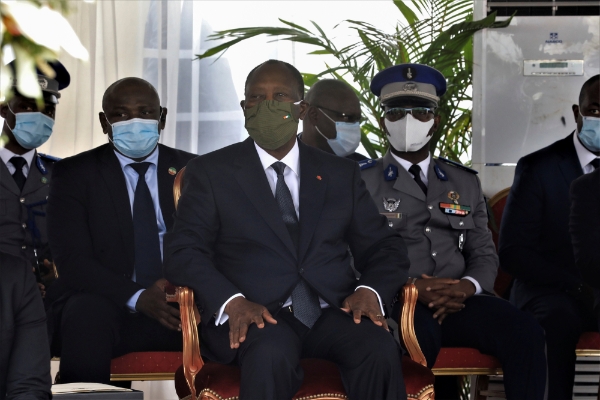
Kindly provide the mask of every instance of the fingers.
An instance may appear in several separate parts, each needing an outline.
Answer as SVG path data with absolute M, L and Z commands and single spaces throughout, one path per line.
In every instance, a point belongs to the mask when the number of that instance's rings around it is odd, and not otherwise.
M 437 290 L 433 288 L 433 285 L 430 290 L 434 290 L 437 294 L 456 298 L 466 298 L 466 293 L 461 291 L 459 291 L 452 289 L 441 289 Z
M 446 310 L 446 308 L 445 307 L 441 307 L 433 314 L 433 318 L 435 319 L 439 317 L 444 314 L 445 314 Z
M 438 323 L 441 325 L 443 321 L 447 316 L 448 314 L 446 313 L 444 314 L 442 314 L 438 319 Z
M 243 322 L 239 324 L 238 339 L 237 343 L 235 343 L 237 349 L 237 346 L 238 348 L 240 343 L 244 342 L 245 339 L 248 331 L 249 326 L 247 323 Z M 260 328 L 264 327 L 264 322 L 262 322 L 262 318 L 260 318 L 260 323 L 263 325 L 256 324 Z
M 379 313 L 382 311 L 375 311 L 377 312 L 371 311 L 366 315 L 378 326 L 383 326 L 383 322 L 381 321 L 384 321 L 383 316 L 383 315 Z
M 438 308 L 445 304 L 450 298 L 447 296 L 442 296 L 439 298 L 429 303 L 428 306 L 430 308 Z
M 277 320 L 275 320 L 267 309 L 266 308 L 263 310 L 262 317 L 264 320 L 265 321 L 271 324 L 277 324 Z
M 232 321 L 232 318 L 229 318 L 230 326 L 229 339 L 230 337 L 230 349 L 234 349 L 239 347 L 239 330 L 240 328 L 239 323 Z
M 361 317 L 363 314 L 363 313 L 360 309 L 356 308 L 357 309 L 352 309 L 353 318 L 355 323 L 358 324 L 361 322 Z

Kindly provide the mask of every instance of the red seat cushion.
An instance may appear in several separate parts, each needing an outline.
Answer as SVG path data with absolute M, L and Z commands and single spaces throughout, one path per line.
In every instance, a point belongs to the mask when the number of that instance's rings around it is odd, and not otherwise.
M 600 349 L 600 332 L 584 332 L 580 338 L 576 348 L 579 350 L 589 349 L 594 350 Z
M 486 355 L 473 348 L 442 348 L 437 358 L 434 369 L 455 368 L 502 368 L 499 360 L 492 356 Z
M 338 367 L 334 363 L 319 359 L 304 359 L 300 361 L 304 371 L 304 380 L 300 389 L 293 399 L 311 398 L 318 399 L 319 395 L 331 398 L 347 398 L 344 389 Z M 204 390 L 216 398 L 229 399 L 239 397 L 240 369 L 236 366 L 218 364 L 213 362 L 206 362 L 200 372 L 196 377 L 196 384 L 197 396 Z M 417 395 L 426 390 L 431 390 L 433 386 L 434 375 L 427 369 L 404 356 L 403 361 L 403 373 L 408 395 Z M 178 396 L 182 399 L 189 396 L 190 392 L 183 374 L 183 365 L 177 371 L 175 377 L 175 385 Z
M 182 363 L 182 352 L 134 352 L 116 358 L 111 361 L 111 374 L 124 374 L 169 373 L 174 373 Z

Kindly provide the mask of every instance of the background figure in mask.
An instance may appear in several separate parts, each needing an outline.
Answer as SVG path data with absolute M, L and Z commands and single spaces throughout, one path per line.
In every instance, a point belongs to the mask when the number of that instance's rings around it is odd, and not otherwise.
M 164 282 L 162 271 L 163 235 L 171 228 L 175 209 L 172 192 L 175 175 L 194 155 L 156 143 L 165 124 L 168 109 L 161 107 L 157 91 L 147 82 L 138 78 L 125 78 L 112 84 L 105 92 L 99 119 L 109 143 L 59 162 L 55 165 L 54 180 L 49 199 L 49 240 L 60 276 L 48 292 L 47 300 L 51 303 L 49 318 L 54 322 L 53 355 L 61 355 L 60 378 L 62 383 L 82 381 L 108 383 L 110 378 L 110 358 L 135 351 L 179 351 L 182 345 L 178 310 L 167 303 L 163 292 Z
M 310 105 L 303 119 L 303 132 L 299 134 L 299 138 L 307 145 L 318 148 L 329 153 L 357 161 L 368 159 L 355 151 L 360 144 L 361 136 L 360 122 L 362 114 L 359 100 L 353 89 L 344 82 L 332 79 L 324 79 L 314 84 L 306 94 L 305 101 Z
M 338 364 L 349 399 L 407 399 L 401 369 L 400 350 L 388 330 L 383 315 L 390 311 L 391 301 L 406 279 L 408 263 L 402 239 L 388 228 L 366 191 L 356 162 L 319 151 L 297 140 L 298 120 L 307 113 L 302 76 L 292 65 L 271 59 L 250 71 L 245 87 L 245 99 L 241 102 L 250 139 L 196 158 L 187 167 L 173 230 L 167 234 L 168 251 L 165 274 L 171 283 L 193 287 L 202 319 L 202 354 L 214 361 L 226 364 L 234 362 L 241 367 L 241 400 L 291 399 L 304 381 L 300 358 L 324 358 Z M 357 281 L 350 267 L 349 246 L 362 277 Z
M 476 172 L 459 164 L 431 156 L 429 142 L 439 123 L 436 109 L 439 99 L 446 91 L 446 80 L 440 72 L 426 65 L 414 64 L 401 64 L 379 72 L 371 83 L 371 91 L 380 98 L 384 113 L 381 122 L 391 146 L 384 157 L 373 162 L 361 162 L 362 175 L 368 189 L 382 214 L 387 216 L 389 223 L 405 240 L 411 265 L 408 282 L 414 282 L 420 293 L 415 313 L 415 331 L 429 367 L 433 366 L 441 347 L 472 347 L 498 358 L 502 363 L 507 399 L 544 399 L 546 372 L 543 331 L 532 317 L 492 294 L 498 266 L 498 259 L 487 223 L 486 205 Z M 458 398 L 455 381 L 453 388 L 443 387 L 436 377 L 436 398 Z M 400 313 L 398 304 L 392 315 Z
M 0 105 L 0 115 L 4 120 L 0 142 L 0 200 L 2 207 L 0 214 L 0 250 L 26 259 L 35 271 L 37 280 L 43 296 L 45 292 L 45 287 L 54 280 L 54 270 L 48 244 L 46 225 L 47 199 L 52 178 L 54 164 L 58 159 L 44 154 L 38 153 L 36 149 L 47 141 L 53 132 L 54 123 L 60 91 L 70 84 L 70 75 L 60 62 L 56 61 L 48 64 L 55 72 L 53 79 L 38 70 L 38 82 L 43 93 L 44 108 L 39 110 L 35 99 L 26 97 L 17 91 L 17 81 L 13 80 L 14 96 Z M 15 61 L 8 65 L 15 72 Z
M 582 175 L 590 173 L 600 168 L 600 75 L 595 75 L 586 81 L 581 88 L 578 103 L 571 106 L 577 129 L 564 138 L 519 160 L 515 172 L 515 177 L 507 201 L 500 230 L 499 254 L 502 267 L 515 278 L 510 300 L 518 307 L 531 313 L 545 330 L 547 346 L 549 383 L 549 399 L 561 400 L 572 397 L 574 383 L 576 358 L 575 349 L 582 332 L 596 328 L 592 311 L 593 302 L 591 292 L 577 267 L 569 230 L 570 206 L 569 192 L 572 182 Z

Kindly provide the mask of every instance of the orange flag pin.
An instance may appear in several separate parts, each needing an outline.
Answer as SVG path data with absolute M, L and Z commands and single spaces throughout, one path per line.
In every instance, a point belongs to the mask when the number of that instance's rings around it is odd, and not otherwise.
M 318 176 L 316 177 L 318 180 L 322 180 L 322 179 L 320 175 L 316 175 Z

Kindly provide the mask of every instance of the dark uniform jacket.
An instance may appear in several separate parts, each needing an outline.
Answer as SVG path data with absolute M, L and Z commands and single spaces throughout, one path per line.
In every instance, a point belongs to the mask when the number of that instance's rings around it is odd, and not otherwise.
M 582 281 L 580 274 L 576 267 L 569 231 L 569 213 L 570 209 L 569 192 L 571 183 L 583 173 L 574 145 L 573 133 L 567 137 L 520 159 L 516 167 L 515 176 L 503 215 L 500 233 L 499 254 L 502 268 L 516 278 L 513 288 L 513 300 L 518 307 L 522 307 L 531 299 L 540 295 L 577 290 Z
M 52 253 L 60 276 L 47 295 L 53 300 L 62 295 L 59 291 L 68 289 L 104 295 L 122 307 L 142 286 L 131 280 L 134 270 L 134 245 L 132 212 L 124 174 L 113 149 L 107 144 L 75 156 L 64 159 L 55 165 L 53 183 L 49 197 L 48 214 L 48 231 Z M 195 155 L 159 144 L 157 174 L 160 205 L 167 231 L 172 227 L 174 210 L 173 185 L 176 172 L 185 166 Z
M 51 398 L 50 354 L 49 350 L 46 327 L 46 319 L 41 297 L 30 265 L 23 259 L 0 251 L 0 400 L 9 399 L 45 400 Z
M 476 175 L 465 168 L 451 165 L 437 159 L 432 159 L 427 172 L 428 184 L 427 196 L 416 183 L 412 175 L 403 168 L 389 152 L 381 159 L 361 163 L 362 175 L 367 187 L 380 212 L 388 217 L 389 223 L 403 238 L 406 243 L 411 264 L 409 276 L 420 278 L 421 274 L 459 279 L 465 276 L 470 276 L 478 282 L 484 292 L 492 292 L 498 266 L 498 260 L 490 232 L 487 226 L 487 211 L 479 180 Z M 466 215 L 446 214 L 440 204 L 454 204 L 448 195 L 452 192 L 459 194 L 458 205 L 470 207 L 470 213 Z
M 407 278 L 408 260 L 404 242 L 387 224 L 386 219 L 380 216 L 362 181 L 357 163 L 343 158 L 328 154 L 299 142 L 300 183 L 299 188 L 299 241 L 297 250 L 284 223 L 253 141 L 248 140 L 197 158 L 188 164 L 173 231 L 165 236 L 165 254 L 170 254 L 165 266 L 165 277 L 176 285 L 187 285 L 194 289 L 202 316 L 202 335 L 209 348 L 228 349 L 228 324 L 216 326 L 213 316 L 232 295 L 241 293 L 249 300 L 263 305 L 273 314 L 279 311 L 302 276 L 331 307 L 340 308 L 343 301 L 359 285 L 369 286 L 379 294 L 388 313 L 392 300 Z M 358 281 L 351 267 L 348 246 L 354 256 L 356 269 L 362 273 Z M 216 357 L 221 362 L 228 362 L 227 357 L 234 357 L 234 351 Z
M 52 180 L 52 175 L 54 164 L 58 159 L 35 152 L 23 190 L 21 192 L 5 164 L 0 161 L 0 250 L 23 258 L 29 261 L 31 266 L 35 264 L 34 248 L 36 248 L 40 262 L 45 258 L 52 259 L 48 252 L 47 225 L 47 200 Z

